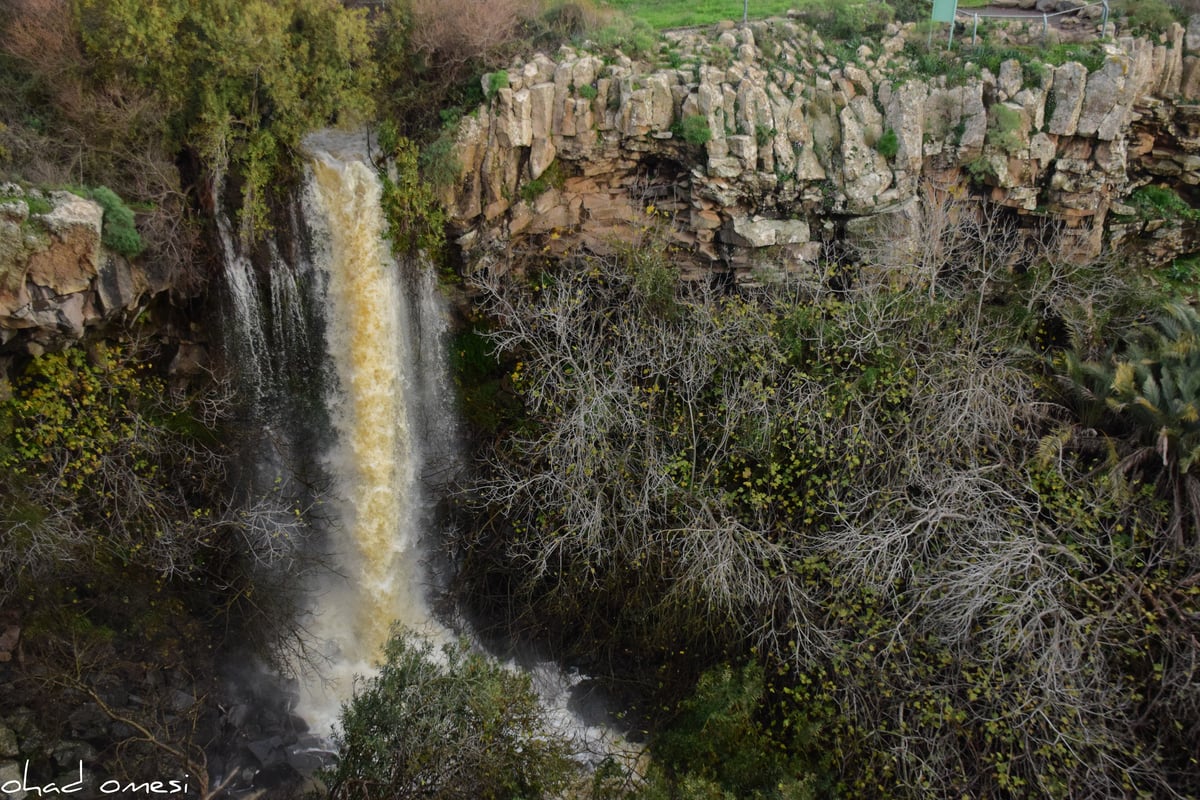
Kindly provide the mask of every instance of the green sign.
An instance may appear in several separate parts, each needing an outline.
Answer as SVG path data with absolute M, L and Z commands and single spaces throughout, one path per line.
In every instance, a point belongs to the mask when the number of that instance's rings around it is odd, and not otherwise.
M 957 0 L 933 0 L 932 20 L 939 22 L 953 22 L 956 10 Z

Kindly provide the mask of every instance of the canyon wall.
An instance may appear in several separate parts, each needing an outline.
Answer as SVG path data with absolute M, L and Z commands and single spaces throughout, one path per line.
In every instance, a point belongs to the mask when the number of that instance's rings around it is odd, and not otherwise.
M 82 338 L 87 329 L 94 328 L 135 310 L 150 281 L 140 268 L 102 244 L 103 208 L 96 202 L 66 191 L 42 192 L 5 183 L 0 186 L 0 347 L 21 336 L 24 350 L 34 353 Z
M 449 162 L 455 176 L 441 192 L 467 270 L 504 262 L 515 252 L 560 255 L 577 247 L 600 253 L 652 226 L 666 230 L 678 247 L 679 262 L 692 277 L 718 271 L 749 281 L 759 270 L 802 269 L 828 254 L 843 256 L 885 240 L 896 248 L 920 235 L 920 199 L 930 191 L 980 198 L 1010 209 L 1034 237 L 1054 226 L 1071 258 L 1084 259 L 1113 254 L 1157 266 L 1200 249 L 1200 235 L 1190 215 L 1167 217 L 1137 202 L 1137 189 L 1151 183 L 1168 187 L 1186 200 L 1200 200 L 1200 16 L 1186 29 L 1178 25 L 1154 39 L 1125 37 L 1099 42 L 1096 20 L 1074 22 L 1081 45 L 1059 45 L 1055 29 L 1044 42 L 1039 24 L 992 30 L 989 50 L 961 49 L 961 59 L 925 48 L 925 34 L 894 24 L 882 38 L 849 45 L 829 41 L 790 19 L 667 33 L 652 61 L 570 47 L 516 61 L 506 70 L 482 76 L 489 100 L 456 124 Z M 9 184 L 0 186 L 0 350 L 35 352 L 83 337 L 85 332 L 137 312 L 148 296 L 163 290 L 138 260 L 128 260 L 102 245 L 103 211 L 96 203 L 67 192 L 42 192 Z
M 1035 43 L 1016 58 L 973 64 L 969 46 L 959 63 L 912 45 L 914 27 L 891 26 L 883 39 L 851 48 L 828 42 L 789 19 L 668 34 L 656 65 L 564 46 L 552 58 L 542 53 L 482 79 L 491 98 L 477 112 L 462 118 L 454 138 L 458 179 L 442 193 L 469 269 L 504 260 L 513 248 L 560 253 L 578 245 L 602 252 L 616 240 L 630 240 L 650 219 L 665 220 L 693 275 L 717 268 L 745 280 L 760 266 L 799 268 L 816 261 L 824 247 L 863 244 L 884 230 L 916 236 L 916 203 L 930 188 L 979 197 L 1012 209 L 1030 229 L 1058 226 L 1070 257 L 1082 259 L 1125 250 L 1156 264 L 1198 248 L 1190 225 L 1151 218 L 1129 201 L 1139 186 L 1162 182 L 1186 195 L 1200 180 L 1200 29 L 1198 16 L 1186 30 L 1178 24 L 1155 40 L 1125 37 L 1085 46 L 1069 49 L 1026 29 L 992 34 Z

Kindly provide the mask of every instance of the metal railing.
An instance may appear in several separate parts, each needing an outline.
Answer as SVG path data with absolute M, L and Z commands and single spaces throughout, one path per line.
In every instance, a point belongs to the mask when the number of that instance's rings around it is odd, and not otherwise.
M 1103 5 L 1103 11 L 1101 33 L 1101 38 L 1107 37 L 1107 26 L 1110 12 L 1108 0 L 1092 1 L 1078 7 L 1054 12 L 1040 12 L 1024 13 L 1017 11 L 1010 13 L 993 13 L 956 9 L 956 15 L 968 16 L 973 18 L 972 45 L 976 44 L 979 21 L 980 17 L 989 18 L 1027 20 L 1043 19 L 1043 41 L 1048 34 L 1049 22 L 1051 18 L 1070 14 L 1078 14 L 1082 9 L 1097 5 Z M 951 31 L 951 42 L 953 35 L 953 25 Z

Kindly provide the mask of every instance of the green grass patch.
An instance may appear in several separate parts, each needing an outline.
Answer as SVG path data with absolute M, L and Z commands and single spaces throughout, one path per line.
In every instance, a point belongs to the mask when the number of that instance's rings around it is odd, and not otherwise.
M 648 58 L 657 54 L 661 41 L 654 26 L 638 16 L 630 14 L 623 14 L 615 17 L 603 27 L 593 33 L 590 38 L 603 50 L 621 50 L 627 57 Z
M 652 3 L 640 2 L 636 0 L 611 0 L 607 5 L 649 25 L 657 30 L 711 24 L 724 20 L 740 20 L 743 15 L 743 3 L 735 0 L 662 0 Z M 760 19 L 775 16 L 783 16 L 789 9 L 798 6 L 794 0 L 757 0 L 749 5 L 749 18 Z
M 1041 53 L 1041 60 L 1047 64 L 1057 66 L 1073 61 L 1081 64 L 1087 68 L 1089 72 L 1097 71 L 1103 67 L 1106 55 L 1100 43 L 1096 42 L 1086 43 L 1059 44 L 1045 49 Z
M 520 189 L 520 197 L 525 201 L 531 203 L 538 197 L 551 189 L 561 189 L 565 181 L 566 176 L 562 169 L 560 162 L 556 160 L 550 164 L 540 176 L 522 185 Z
M 501 69 L 495 72 L 489 73 L 483 78 L 486 82 L 485 96 L 489 99 L 496 95 L 500 90 L 510 87 L 510 79 L 506 70 Z
M 19 202 L 26 206 L 30 215 L 46 214 L 53 209 L 53 204 L 47 199 L 38 195 L 12 194 L 0 193 L 0 203 Z
M 885 158 L 891 159 L 897 155 L 899 147 L 898 137 L 895 131 L 889 127 L 885 131 L 876 144 L 876 149 L 879 154 Z
M 1171 263 L 1158 270 L 1157 276 L 1162 287 L 1170 297 L 1184 299 L 1193 298 L 1200 294 L 1200 252 L 1174 258 Z
M 1011 154 L 1017 152 L 1024 144 L 1021 130 L 1022 116 L 1019 110 L 1003 104 L 995 104 L 989 111 L 989 124 L 987 134 L 987 143 Z
M 713 24 L 723 20 L 741 20 L 745 9 L 744 4 L 735 0 L 660 0 L 650 3 L 633 0 L 610 0 L 606 5 L 645 23 L 657 30 Z M 930 5 L 923 0 L 895 0 L 889 3 L 858 0 L 756 0 L 748 5 L 749 19 L 761 19 L 784 16 L 790 10 L 796 10 L 803 18 L 810 15 L 847 16 L 876 15 L 889 9 L 894 12 L 895 18 L 904 21 L 919 21 L 930 17 Z M 987 0 L 959 0 L 958 8 L 970 8 L 987 6 Z
M 1140 218 L 1146 220 L 1162 219 L 1168 222 L 1200 221 L 1200 209 L 1194 208 L 1171 187 L 1156 185 L 1146 185 L 1135 190 L 1130 197 L 1129 204 L 1136 209 Z
M 1163 0 L 1120 0 L 1112 5 L 1116 16 L 1125 18 L 1126 27 L 1135 34 L 1150 36 L 1164 32 L 1176 21 L 1186 24 L 1186 15 L 1179 13 Z
M 712 139 L 712 132 L 705 117 L 701 115 L 690 115 L 676 122 L 671 129 L 673 134 L 692 145 L 702 146 Z
M 909 67 L 899 77 L 914 77 L 926 79 L 944 76 L 949 86 L 959 85 L 986 69 L 998 76 L 1002 63 L 1013 58 L 1021 64 L 1024 87 L 1038 87 L 1044 85 L 1052 68 L 1072 61 L 1080 63 L 1091 73 L 1103 68 L 1106 55 L 1098 42 L 1062 44 L 1049 47 L 1008 45 L 1000 46 L 984 42 L 972 45 L 968 42 L 956 43 L 951 51 L 945 49 L 943 40 L 934 35 L 934 45 L 928 46 L 920 28 L 916 35 L 910 35 L 905 44 L 904 53 L 909 59 Z

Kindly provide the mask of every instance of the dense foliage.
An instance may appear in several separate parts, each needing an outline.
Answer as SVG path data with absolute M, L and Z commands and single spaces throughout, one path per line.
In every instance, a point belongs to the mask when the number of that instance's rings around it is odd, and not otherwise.
M 531 423 L 499 442 L 474 493 L 481 513 L 460 544 L 483 597 L 501 591 L 514 599 L 512 626 L 534 620 L 567 648 L 603 661 L 633 651 L 660 667 L 658 681 L 754 648 L 772 683 L 758 713 L 808 731 L 823 750 L 779 737 L 807 774 L 847 797 L 1187 795 L 1199 776 L 1193 742 L 1200 730 L 1191 620 L 1200 608 L 1195 526 L 1181 470 L 1190 482 L 1188 380 L 1172 359 L 1192 357 L 1184 321 L 1121 341 L 1142 301 L 1110 271 L 1062 264 L 1048 252 L 1030 254 L 1004 216 L 930 195 L 923 204 L 919 247 L 865 254 L 866 264 L 764 281 L 762 291 L 726 293 L 676 285 L 668 251 L 650 241 L 610 259 L 587 259 L 531 281 L 486 283 L 498 347 L 516 361 L 510 376 Z M 1108 434 L 1089 434 L 1113 460 L 1089 448 L 1046 361 L 1107 341 L 1129 360 L 1116 360 Z M 1146 451 L 1161 453 L 1163 470 L 1149 468 Z
M 390 168 L 381 170 L 382 191 L 381 204 L 388 226 L 387 235 L 391 243 L 393 253 L 398 256 L 411 256 L 421 250 L 434 257 L 439 256 L 444 245 L 446 214 L 440 205 L 433 187 L 421 177 L 418 161 L 419 152 L 415 143 L 396 134 L 394 125 L 387 123 L 381 127 L 380 146 Z
M 167 249 L 186 208 L 175 162 L 199 164 L 208 176 L 235 180 L 246 230 L 266 228 L 271 189 L 290 173 L 302 134 L 320 127 L 364 120 L 372 114 L 375 69 L 365 11 L 351 11 L 335 0 L 226 2 L 69 0 L 17 0 L 4 19 L 4 54 L 14 68 L 0 89 L 8 96 L 10 136 L 18 146 L 13 154 L 33 180 L 106 184 L 127 198 L 161 207 L 159 247 Z M 48 155 L 76 150 L 77 172 L 56 176 L 52 165 L 30 170 Z
M 117 194 L 107 187 L 101 186 L 90 191 L 90 197 L 103 207 L 102 230 L 102 241 L 105 246 L 129 258 L 135 257 L 142 251 L 144 246 L 141 237 L 137 232 L 133 213 Z
M 378 674 L 362 679 L 342 712 L 338 765 L 326 776 L 330 797 L 340 800 L 405 800 L 412 797 L 439 800 L 511 800 L 557 796 L 576 772 L 565 743 L 550 728 L 527 674 L 515 672 L 457 643 L 441 646 L 439 655 L 431 642 L 410 631 L 396 629 L 386 646 Z
M 14 383 L 13 396 L 0 404 L 0 461 L 4 507 L 0 599 L 31 602 L 86 583 L 89 593 L 111 584 L 128 584 L 131 575 L 143 576 L 161 588 L 205 578 L 248 591 L 256 568 L 290 558 L 300 524 L 293 509 L 277 497 L 252 499 L 230 496 L 228 469 L 232 452 L 219 441 L 218 426 L 226 423 L 230 398 L 213 386 L 171 391 L 144 360 L 117 349 L 95 347 L 88 353 L 78 348 L 34 358 Z
M 75 9 L 85 50 L 98 77 L 126 81 L 151 93 L 167 112 L 165 133 L 178 145 L 194 149 L 210 171 L 220 176 L 233 167 L 241 180 L 246 221 L 256 228 L 266 225 L 267 191 L 305 132 L 335 123 L 365 119 L 371 112 L 374 75 L 365 12 L 351 12 L 335 0 L 293 0 L 283 3 L 262 0 L 194 3 L 177 0 L 123 2 L 79 0 Z
M 40 356 L 29 362 L 13 383 L 12 396 L 0 404 L 0 605 L 20 616 L 25 666 L 17 696 L 26 704 L 33 697 L 49 719 L 90 699 L 130 733 L 110 765 L 131 777 L 159 772 L 167 765 L 197 774 L 197 784 L 206 785 L 204 733 L 195 723 L 206 707 L 193 696 L 186 713 L 166 714 L 168 688 L 147 686 L 148 700 L 137 713 L 104 705 L 118 674 L 133 682 L 149 670 L 170 668 L 197 677 L 191 692 L 207 693 L 217 648 L 247 647 L 268 654 L 291 623 L 289 597 L 280 578 L 295 568 L 296 542 L 304 527 L 297 510 L 278 496 L 246 496 L 230 491 L 230 449 L 220 443 L 219 427 L 227 423 L 228 397 L 212 384 L 168 386 L 155 372 L 144 354 L 99 346 Z
M 775 725 L 763 723 L 764 696 L 769 687 L 758 664 L 750 664 L 736 671 L 726 666 L 707 671 L 698 682 L 694 694 L 682 702 L 673 723 L 656 737 L 652 748 L 656 763 L 640 796 L 647 800 L 658 800 L 677 796 L 689 798 L 749 798 L 753 800 L 807 800 L 828 795 L 832 787 L 827 783 L 819 784 L 815 772 L 829 766 L 819 760 L 809 764 L 809 748 L 816 744 L 811 738 L 817 729 L 795 715 L 778 719 Z

